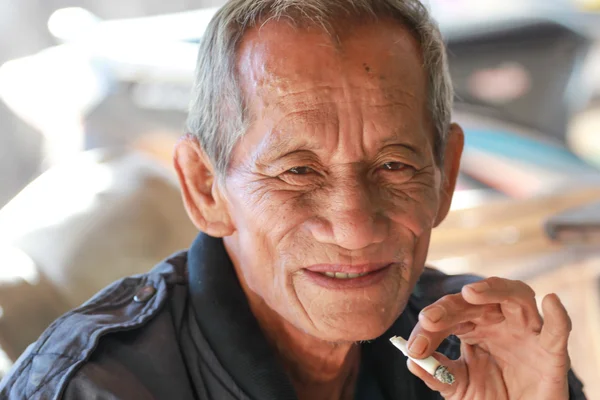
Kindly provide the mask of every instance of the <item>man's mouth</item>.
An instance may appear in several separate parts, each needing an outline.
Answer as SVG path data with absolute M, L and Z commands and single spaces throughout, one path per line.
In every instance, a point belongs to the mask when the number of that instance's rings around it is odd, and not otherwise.
M 352 273 L 332 272 L 319 272 L 322 274 L 328 277 L 338 279 L 352 279 L 368 275 L 369 273 L 370 272 L 360 273 Z
M 331 289 L 351 289 L 365 287 L 377 284 L 384 278 L 396 263 L 379 263 L 375 264 L 349 265 L 314 265 L 303 270 L 306 276 L 317 285 Z

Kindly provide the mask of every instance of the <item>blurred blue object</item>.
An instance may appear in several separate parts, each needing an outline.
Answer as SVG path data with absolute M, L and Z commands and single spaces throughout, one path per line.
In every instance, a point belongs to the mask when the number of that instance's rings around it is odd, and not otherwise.
M 523 199 L 591 186 L 600 185 L 600 171 L 577 156 L 561 142 L 537 131 L 525 129 L 518 125 L 483 117 L 470 113 L 457 113 L 457 120 L 464 125 L 465 137 L 465 148 L 461 165 L 461 174 L 458 185 L 457 200 L 461 196 L 460 191 L 478 190 L 483 193 L 487 191 L 489 195 L 478 204 L 484 203 L 492 193 L 494 198 L 505 197 Z M 459 203 L 454 208 L 464 208 Z
M 538 140 L 520 135 L 513 132 L 487 129 L 472 130 L 468 128 L 465 132 L 465 144 L 467 151 L 471 149 L 485 152 L 490 154 L 505 157 L 517 161 L 529 163 L 545 169 L 557 171 L 567 174 L 589 173 L 596 170 L 564 147 L 558 144 L 542 140 Z

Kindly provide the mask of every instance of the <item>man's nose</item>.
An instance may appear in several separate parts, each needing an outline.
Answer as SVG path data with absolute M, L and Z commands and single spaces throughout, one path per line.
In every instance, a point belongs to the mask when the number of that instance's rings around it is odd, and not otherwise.
M 313 230 L 313 234 L 317 240 L 323 243 L 335 244 L 348 250 L 360 250 L 373 244 L 383 242 L 387 234 L 388 222 L 382 209 L 378 204 L 376 193 L 365 183 L 355 181 L 351 184 L 344 185 L 341 181 L 339 186 L 329 192 L 323 202 L 323 206 L 320 218 L 321 220 Z

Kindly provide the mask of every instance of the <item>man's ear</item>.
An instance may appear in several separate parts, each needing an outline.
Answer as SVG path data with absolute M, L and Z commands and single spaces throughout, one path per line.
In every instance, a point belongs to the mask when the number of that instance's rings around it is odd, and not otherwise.
M 174 155 L 174 166 L 178 176 L 184 203 L 188 214 L 195 226 L 201 231 L 213 237 L 224 237 L 233 234 L 234 229 L 225 199 L 222 194 L 216 178 L 212 164 L 196 138 L 189 134 L 181 139 L 176 145 Z
M 445 219 L 450 209 L 458 175 L 459 173 L 460 162 L 464 145 L 464 134 L 462 128 L 457 124 L 453 123 L 450 127 L 447 140 L 444 156 L 444 162 L 443 169 L 444 173 L 440 196 L 440 203 L 436 219 L 434 225 L 435 228 Z

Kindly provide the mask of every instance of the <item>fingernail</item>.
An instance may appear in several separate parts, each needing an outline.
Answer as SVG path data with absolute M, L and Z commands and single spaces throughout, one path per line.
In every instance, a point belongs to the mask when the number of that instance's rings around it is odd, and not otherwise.
M 409 346 L 409 351 L 414 355 L 420 355 L 424 353 L 427 348 L 429 344 L 429 340 L 425 337 L 419 334 Z
M 432 322 L 434 323 L 437 322 L 442 319 L 445 314 L 445 310 L 440 306 L 432 306 L 434 307 L 427 308 L 421 312 L 421 314 Z
M 478 282 L 467 285 L 468 288 L 476 292 L 480 293 L 490 289 L 490 287 L 488 283 L 484 281 L 480 282 Z

